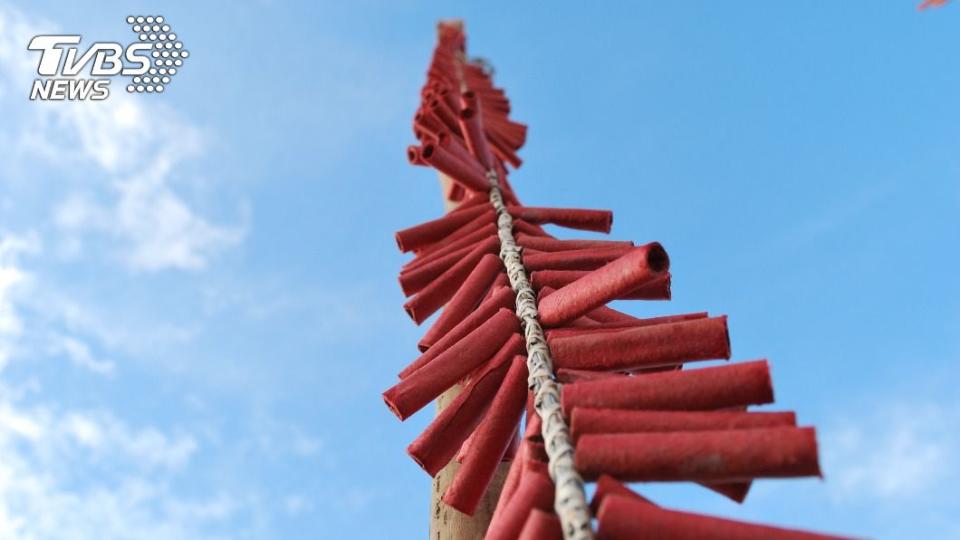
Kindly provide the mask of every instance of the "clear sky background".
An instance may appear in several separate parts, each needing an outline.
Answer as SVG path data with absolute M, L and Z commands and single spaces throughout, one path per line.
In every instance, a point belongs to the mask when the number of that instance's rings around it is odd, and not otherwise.
M 513 101 L 515 118 L 531 125 L 523 168 L 511 178 L 528 204 L 609 208 L 615 211 L 614 237 L 664 243 L 673 259 L 674 301 L 623 305 L 640 316 L 704 310 L 729 315 L 735 359 L 770 358 L 779 408 L 796 409 L 802 423 L 818 426 L 826 479 L 759 482 L 742 508 L 696 486 L 644 486 L 644 493 L 671 507 L 883 539 L 960 538 L 960 445 L 958 251 L 960 232 L 960 5 L 917 13 L 914 1 L 553 3 L 521 8 L 514 3 L 364 2 L 69 2 L 0 3 L 0 539 L 422 538 L 427 532 L 429 478 L 405 455 L 405 448 L 430 418 L 427 411 L 401 425 L 379 398 L 414 352 L 420 332 L 403 313 L 395 275 L 402 261 L 391 232 L 442 213 L 436 180 L 429 170 L 407 166 L 404 152 L 438 17 L 465 17 L 471 53 L 489 58 Z M 129 40 L 128 14 L 163 14 L 193 55 L 163 95 L 127 96 L 115 80 L 111 99 L 98 104 L 32 103 L 26 99 L 38 58 L 25 47 L 35 33 L 81 33 L 88 40 Z

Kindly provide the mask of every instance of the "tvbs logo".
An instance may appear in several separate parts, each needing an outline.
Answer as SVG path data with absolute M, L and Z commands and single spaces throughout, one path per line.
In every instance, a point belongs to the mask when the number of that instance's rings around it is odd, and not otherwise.
M 139 40 L 124 46 L 115 42 L 94 42 L 81 53 L 81 35 L 37 35 L 29 42 L 28 50 L 41 52 L 36 73 L 41 76 L 34 80 L 30 92 L 30 99 L 47 101 L 82 100 L 100 101 L 109 97 L 111 77 L 130 77 L 125 90 L 130 93 L 163 93 L 189 55 L 162 16 L 128 16 L 126 20 Z M 90 78 L 82 77 L 87 72 Z

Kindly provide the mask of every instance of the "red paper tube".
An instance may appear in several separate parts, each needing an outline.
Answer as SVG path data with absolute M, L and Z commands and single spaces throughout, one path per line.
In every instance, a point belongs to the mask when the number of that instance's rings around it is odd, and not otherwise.
M 436 250 L 415 259 L 415 263 L 403 268 L 398 279 L 405 294 L 410 295 L 420 290 L 449 268 L 458 262 L 473 248 L 484 241 L 496 238 L 496 225 L 492 221 L 468 234 L 448 243 L 450 249 L 444 248 Z M 464 226 L 473 228 L 472 223 Z M 479 218 L 487 215 L 483 214 Z
M 518 486 L 523 471 L 532 465 L 528 465 L 532 461 L 538 461 L 539 456 L 531 443 L 535 438 L 531 436 L 532 433 L 539 434 L 540 430 L 539 416 L 534 413 L 530 413 L 530 401 L 528 398 L 527 424 L 515 459 L 508 471 L 494 513 L 499 512 L 501 507 L 507 503 Z M 528 392 L 528 396 L 532 396 L 532 392 Z
M 503 123 L 504 117 L 510 113 L 511 107 L 507 99 L 498 97 L 493 95 L 481 95 L 479 101 L 482 106 L 482 114 L 484 119 L 484 123 L 490 123 L 494 125 L 498 123 Z M 512 143 L 518 148 L 523 145 L 525 138 L 524 134 L 520 131 L 513 129 L 507 130 L 505 125 L 502 129 L 510 134 Z
M 490 185 L 478 163 L 467 163 L 459 159 L 453 154 L 435 143 L 428 143 L 421 146 L 420 153 L 422 159 L 438 170 L 472 190 L 483 192 L 489 191 Z
M 466 245 L 443 256 L 438 257 L 431 261 L 420 265 L 414 268 L 402 271 L 398 277 L 398 281 L 405 295 L 409 296 L 421 290 L 448 269 L 461 260 L 477 246 L 474 245 Z
M 752 485 L 751 481 L 743 482 L 721 483 L 707 482 L 697 482 L 701 485 L 738 503 L 742 503 L 746 498 Z
M 420 154 L 420 148 L 414 145 L 410 145 L 407 149 L 407 154 L 409 162 L 414 165 L 422 166 L 426 166 L 428 165 L 422 158 Z
M 442 101 L 439 99 L 434 99 L 428 103 L 429 110 L 435 114 L 443 123 L 446 128 L 450 131 L 459 135 L 460 133 L 459 123 L 454 112 Z
M 467 207 L 475 205 L 482 205 L 486 206 L 489 205 L 489 198 L 488 194 L 484 193 L 473 193 L 468 195 L 454 211 L 459 211 Z
M 566 324 L 566 327 L 573 328 L 590 328 L 599 326 L 601 324 L 586 316 L 573 320 Z M 542 287 L 538 294 L 538 298 L 542 299 L 547 297 L 555 291 L 549 287 Z
M 484 105 L 483 110 L 485 115 L 497 119 L 501 122 L 505 122 L 510 113 L 511 107 L 510 101 L 505 91 L 499 87 L 495 87 L 490 79 L 483 81 L 473 80 L 473 77 L 469 77 L 471 90 L 475 92 L 478 100 Z
M 511 121 L 503 111 L 493 111 L 489 110 L 494 103 L 489 100 L 484 100 L 482 113 L 484 117 L 484 124 L 512 148 L 518 148 L 522 147 L 525 141 L 527 132 L 527 125 Z M 506 106 L 509 107 L 509 101 Z
M 532 391 L 528 392 L 527 407 L 527 419 L 523 438 L 526 440 L 537 441 L 542 440 L 542 420 L 535 410 L 535 395 Z
M 498 290 L 503 287 L 509 287 L 509 278 L 505 272 L 497 275 L 493 283 L 488 290 L 484 298 L 484 299 L 488 298 L 494 294 Z
M 522 140 L 520 136 L 520 132 L 516 131 L 510 124 L 508 119 L 503 114 L 484 114 L 483 117 L 485 129 L 488 139 L 497 147 L 507 153 L 511 153 L 522 146 Z
M 567 323 L 565 327 L 570 328 L 576 328 L 580 329 L 593 328 L 597 327 L 602 324 L 592 319 L 587 316 L 584 316 Z
M 415 125 L 432 134 L 435 134 L 447 130 L 446 126 L 433 114 L 424 106 L 422 104 L 417 110 L 414 116 L 414 121 Z
M 519 423 L 515 428 L 514 432 L 509 438 L 509 442 L 506 449 L 503 454 L 500 461 L 503 462 L 512 461 L 516 455 L 519 444 Z M 475 430 L 462 444 L 456 454 L 455 458 L 458 463 L 462 463 L 466 457 L 471 451 L 473 441 L 477 434 Z M 475 376 L 471 375 L 466 379 L 469 380 Z
M 478 65 L 474 63 L 464 64 L 463 74 L 464 78 L 467 82 L 471 92 L 479 97 L 488 96 L 492 98 L 497 97 L 506 99 L 503 90 L 498 88 L 494 87 L 491 79 L 484 70 L 482 65 Z
M 478 102 L 477 97 L 477 92 L 473 90 L 467 90 L 460 93 L 460 105 L 461 113 L 463 109 L 472 108 L 476 111 L 477 106 Z
M 599 328 L 614 330 L 620 329 L 620 330 L 671 323 L 705 319 L 709 317 L 709 312 L 692 312 L 694 313 L 677 314 L 646 318 L 639 318 L 627 316 L 621 320 L 618 320 L 602 323 Z
M 436 137 L 437 133 L 430 124 L 425 121 L 426 115 L 418 113 L 414 116 L 413 123 L 413 134 L 420 143 L 428 142 L 432 137 Z M 407 149 L 407 160 L 413 165 L 429 165 L 420 156 L 420 146 L 409 146 Z
M 453 155 L 459 160 L 472 166 L 485 173 L 486 171 L 475 157 L 463 143 L 460 138 L 447 132 L 443 132 L 436 136 L 435 141 L 439 146 Z
M 488 116 L 502 118 L 509 114 L 510 110 L 510 103 L 503 90 L 492 86 L 493 85 L 479 86 L 480 82 L 474 81 L 471 84 L 471 91 L 475 93 L 479 101 L 486 105 L 483 109 Z
M 426 142 L 437 135 L 442 129 L 447 129 L 443 126 L 439 126 L 433 115 L 419 112 L 414 116 L 414 133 L 418 141 L 422 142 Z M 420 165 L 421 164 L 426 165 L 426 162 L 418 162 L 412 161 L 415 157 L 419 157 L 419 147 L 412 147 L 416 149 L 416 156 L 412 155 L 409 151 L 410 149 L 408 146 L 408 158 L 412 164 Z
M 611 210 L 603 210 L 556 208 L 514 206 L 508 206 L 508 212 L 515 218 L 522 219 L 533 224 L 540 224 L 549 223 L 570 228 L 608 233 L 611 228 L 613 218 Z
M 549 237 L 551 236 L 540 227 L 521 220 L 513 220 L 513 229 L 515 233 L 528 235 L 531 236 L 536 236 Z
M 508 288 L 504 288 L 485 301 L 474 311 L 435 343 L 425 352 L 399 373 L 399 378 L 406 378 L 411 374 L 432 361 L 443 352 L 453 346 L 470 333 L 485 323 L 501 309 L 513 309 L 515 297 L 513 291 Z
M 475 108 L 467 106 L 461 110 L 459 119 L 461 130 L 464 134 L 468 148 L 484 168 L 484 169 L 489 170 L 493 168 L 493 158 L 490 152 L 484 133 L 481 116 L 477 112 Z
M 625 497 L 643 504 L 654 505 L 651 501 L 636 493 L 624 484 L 608 475 L 604 474 L 597 479 L 595 492 L 590 504 L 591 511 L 596 515 L 605 499 L 611 496 L 618 496 Z
M 497 231 L 496 225 L 493 221 L 484 224 L 475 230 L 455 240 L 449 240 L 445 241 L 446 245 L 430 251 L 428 253 L 422 252 L 417 257 L 406 264 L 403 268 L 404 272 L 413 270 L 467 246 L 473 245 L 488 237 L 496 235 Z
M 499 351 L 485 366 L 435 418 L 427 427 L 407 448 L 408 453 L 430 476 L 435 476 L 454 456 L 479 423 L 501 384 L 510 366 L 510 351 L 502 346 Z
M 575 407 L 665 410 L 709 410 L 740 406 L 770 403 L 774 400 L 768 364 L 766 360 L 753 361 L 691 370 L 666 372 L 626 377 L 621 376 L 566 385 L 562 394 L 562 405 L 565 416 Z
M 431 93 L 421 103 L 418 109 L 421 113 L 421 121 L 426 127 L 431 127 L 430 131 L 433 136 L 443 133 L 451 133 L 452 129 L 443 119 L 439 113 L 432 108 L 430 104 L 437 99 Z
M 464 65 L 464 75 L 469 84 L 472 93 L 476 94 L 480 98 L 490 98 L 488 99 L 498 98 L 506 101 L 505 92 L 501 89 L 494 86 L 491 79 L 487 75 L 482 65 L 470 63 Z
M 728 359 L 730 355 L 730 346 L 725 316 L 626 329 L 618 332 L 593 333 L 550 339 L 549 344 L 556 367 L 614 371 L 675 364 L 685 362 L 715 359 Z M 559 291 L 544 300 L 548 302 L 557 295 Z
M 544 252 L 553 252 L 595 248 L 630 248 L 634 246 L 633 242 L 627 241 L 595 240 L 562 240 L 537 236 L 533 236 L 521 233 L 516 236 L 516 242 L 525 248 L 534 249 Z
M 481 498 L 486 491 L 520 421 L 523 411 L 527 391 L 526 382 L 526 356 L 516 356 L 502 384 L 488 410 L 474 434 L 471 443 L 470 450 L 466 455 L 451 484 L 443 496 L 443 501 L 449 505 L 466 514 L 473 515 Z
M 508 131 L 505 126 L 493 123 L 491 127 L 485 130 L 493 145 L 494 155 L 508 161 L 513 168 L 518 168 L 523 164 L 522 159 L 516 155 L 516 151 L 520 149 L 524 143 L 522 135 Z M 485 116 L 484 118 L 485 122 L 489 117 Z
M 511 144 L 503 139 L 498 132 L 495 125 L 485 129 L 487 137 L 491 144 L 491 148 L 494 154 L 502 160 L 508 162 L 515 170 L 522 165 L 522 161 L 514 152 Z
M 460 242 L 466 237 L 476 233 L 476 231 L 484 228 L 495 222 L 496 215 L 492 208 L 486 206 L 484 211 L 446 236 L 437 241 L 414 251 L 418 258 L 423 257 L 441 256 L 435 254 L 446 249 L 452 244 Z M 462 210 L 458 209 L 453 212 L 458 212 Z
M 549 460 L 546 450 L 546 445 L 542 440 L 536 441 L 531 440 L 529 443 L 529 461 L 539 463 L 546 467 Z
M 684 366 L 683 364 L 673 364 L 671 365 L 666 365 L 653 367 L 641 368 L 622 372 L 627 375 L 640 375 L 682 370 Z
M 420 142 L 426 141 L 432 134 L 428 131 L 420 124 L 415 121 L 413 125 L 413 130 L 415 138 Z M 421 163 L 415 160 L 419 159 L 419 146 L 412 146 L 407 148 L 407 155 L 409 162 L 413 165 L 428 165 L 424 162 Z M 412 147 L 416 149 L 412 155 L 410 148 Z
M 588 327 L 567 327 L 547 330 L 545 335 L 549 338 L 557 338 L 592 334 L 616 332 L 642 327 L 686 321 L 703 319 L 708 317 L 708 312 L 695 312 L 697 313 L 682 314 L 639 319 L 631 321 L 621 321 L 595 325 Z
M 547 300 L 538 305 L 541 323 L 546 326 L 557 326 L 587 313 L 653 280 L 669 270 L 669 259 L 666 252 L 659 243 L 654 242 L 640 247 L 634 248 L 626 254 L 610 263 L 561 288 Z
M 558 517 L 552 512 L 547 512 L 537 509 L 535 509 L 530 512 L 522 529 L 517 540 L 563 540 L 563 535 L 562 526 Z
M 587 434 L 599 434 L 684 431 L 710 431 L 778 427 L 796 427 L 796 418 L 793 412 L 681 411 L 664 411 L 576 408 L 572 411 L 570 424 L 571 436 L 574 441 Z
M 427 319 L 450 299 L 473 268 L 485 254 L 499 252 L 499 238 L 490 238 L 477 245 L 460 260 L 404 304 L 404 309 L 418 325 Z
M 523 133 L 511 131 L 505 124 L 499 124 L 492 122 L 492 127 L 486 130 L 487 134 L 494 136 L 494 141 L 497 145 L 495 148 L 500 150 L 505 159 L 509 159 L 511 166 L 518 162 L 521 166 L 524 162 L 516 155 L 516 151 L 522 147 L 524 142 L 524 137 Z M 484 123 L 491 117 L 484 116 Z M 520 168 L 518 166 L 513 168 Z
M 507 172 L 502 163 L 495 160 L 495 170 L 497 171 L 499 184 L 504 195 L 504 201 L 508 204 L 521 205 L 509 181 Z
M 456 92 L 450 91 L 449 87 L 443 87 L 445 88 L 438 89 L 436 93 L 445 103 L 450 111 L 457 113 L 460 111 L 460 103 Z
M 624 313 L 604 305 L 602 305 L 592 310 L 584 315 L 602 324 L 618 324 L 631 323 L 640 319 Z
M 585 479 L 593 479 L 605 473 L 624 481 L 685 481 L 738 482 L 761 478 L 777 478 L 811 476 L 820 476 L 814 428 L 773 427 L 735 430 L 646 433 L 588 434 L 580 437 L 576 444 L 575 455 L 576 468 Z
M 448 186 L 446 197 L 449 201 L 457 202 L 461 201 L 465 198 L 466 194 L 466 190 L 462 185 L 455 181 L 451 181 Z
M 482 110 L 485 117 L 485 126 L 494 126 L 500 131 L 520 140 L 525 139 L 527 129 L 527 125 L 511 120 L 504 112 L 495 110 L 486 105 L 497 102 L 490 99 L 492 97 L 497 98 L 478 91 L 478 96 L 485 105 Z M 509 106 L 509 101 L 504 98 L 502 102 Z
M 556 370 L 557 380 L 563 384 L 568 384 L 576 382 L 598 380 L 612 377 L 625 376 L 621 373 L 600 371 L 583 370 L 560 368 Z
M 487 207 L 477 206 L 450 213 L 440 218 L 430 221 L 396 232 L 395 237 L 401 252 L 407 252 L 441 240 L 478 216 L 491 210 Z
M 519 431 L 520 427 L 519 423 L 516 427 L 514 432 L 511 436 L 507 449 L 500 460 L 505 462 L 514 460 L 517 456 L 521 440 Z
M 530 462 L 521 476 L 520 483 L 510 499 L 492 518 L 484 540 L 515 540 L 521 531 L 529 513 L 534 509 L 539 509 L 545 511 L 552 511 L 554 492 L 554 486 L 545 470 L 533 468 Z
M 501 346 L 519 348 L 514 355 L 523 351 L 523 341 L 516 333 L 519 329 L 519 324 L 515 315 L 509 310 L 503 309 L 486 322 L 421 368 L 402 380 L 383 394 L 384 400 L 389 407 L 402 421 L 430 402 L 493 355 Z
M 505 452 L 501 458 L 501 462 L 509 462 L 514 460 L 519 446 L 519 439 L 518 432 L 516 429 L 514 433 L 510 438 L 510 441 Z M 471 451 L 472 441 L 477 432 L 475 430 L 463 443 L 456 454 L 455 459 L 458 463 L 462 463 L 466 456 Z M 472 378 L 472 374 L 468 379 Z M 519 424 L 516 428 L 519 429 Z
M 669 272 L 662 272 L 659 276 L 641 285 L 635 289 L 619 296 L 618 299 L 661 300 L 669 300 L 671 296 L 671 277 Z M 576 270 L 544 270 L 531 273 L 531 285 L 536 289 L 545 286 L 549 286 L 555 289 L 561 288 L 590 273 L 590 271 Z
M 613 409 L 588 409 L 574 408 L 570 420 L 571 438 L 575 441 L 584 434 L 599 433 L 624 433 L 743 429 L 760 427 L 795 426 L 795 415 L 791 412 L 752 413 L 729 411 L 701 412 L 673 411 L 637 411 Z M 737 502 L 742 502 L 750 489 L 750 482 L 738 482 L 736 483 L 703 483 L 704 486 Z
M 596 540 L 660 540 L 664 539 L 681 540 L 839 540 L 843 537 L 832 536 L 804 531 L 736 521 L 709 516 L 665 509 L 617 495 L 612 495 L 604 499 L 598 514 L 599 526 Z
M 518 149 L 524 145 L 526 137 L 526 133 L 525 126 L 518 124 L 512 122 L 508 119 L 485 114 L 483 118 L 488 135 L 492 133 L 501 143 L 505 143 L 509 148 Z
M 503 127 L 504 131 L 509 133 L 516 138 L 520 146 L 522 146 L 526 138 L 528 130 L 528 126 L 525 124 L 511 120 L 504 115 L 500 123 Z
M 494 510 L 494 514 L 500 512 L 502 507 L 509 499 L 513 494 L 519 484 L 520 476 L 527 459 L 528 444 L 522 439 L 516 457 L 511 464 L 506 475 L 497 504 Z
M 425 351 L 471 313 L 479 304 L 482 298 L 494 280 L 503 270 L 503 264 L 497 256 L 489 253 L 483 256 L 445 307 L 438 318 L 417 344 L 420 350 Z
M 607 247 L 603 248 L 590 248 L 566 251 L 537 253 L 524 254 L 523 263 L 528 272 L 550 269 L 557 270 L 593 270 L 601 267 L 624 256 L 632 248 L 614 247 Z

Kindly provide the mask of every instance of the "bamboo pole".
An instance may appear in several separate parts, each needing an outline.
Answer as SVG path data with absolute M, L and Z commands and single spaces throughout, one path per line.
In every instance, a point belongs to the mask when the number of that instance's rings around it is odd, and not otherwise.
M 436 475 L 432 482 L 429 540 L 482 540 L 485 534 L 497 502 L 510 463 L 501 463 L 485 495 L 473 516 L 468 516 L 445 504 L 441 499 L 443 494 L 452 481 L 460 465 L 454 459 Z M 455 385 L 437 399 L 437 412 L 442 411 L 461 391 L 460 385 Z M 439 173 L 439 181 L 446 211 L 450 211 L 457 207 L 458 203 L 447 199 L 445 195 L 451 179 Z

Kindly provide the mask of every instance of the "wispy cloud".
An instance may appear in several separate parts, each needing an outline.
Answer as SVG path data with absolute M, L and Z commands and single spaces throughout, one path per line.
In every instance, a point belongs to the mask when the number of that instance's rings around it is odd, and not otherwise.
M 15 288 L 23 286 L 30 276 L 19 266 L 18 261 L 21 254 L 25 252 L 34 252 L 39 250 L 39 242 L 35 235 L 19 236 L 7 234 L 0 236 L 0 373 L 11 355 L 13 346 L 16 339 L 22 332 L 22 323 L 17 313 L 14 301 Z
M 114 362 L 107 360 L 102 360 L 95 357 L 87 344 L 73 337 L 63 335 L 55 334 L 50 336 L 52 348 L 52 354 L 61 353 L 75 366 L 81 367 L 102 375 L 109 375 L 113 373 L 115 368 Z
M 204 268 L 211 257 L 241 242 L 245 234 L 245 225 L 229 226 L 214 225 L 193 211 L 173 188 L 171 181 L 177 164 L 202 152 L 203 138 L 199 130 L 160 107 L 149 108 L 132 97 L 122 95 L 91 106 L 105 109 L 90 117 L 81 105 L 84 114 L 74 115 L 63 113 L 92 158 L 110 179 L 108 201 L 100 202 L 89 192 L 75 192 L 63 200 L 55 211 L 55 221 L 61 231 L 75 238 L 82 234 L 99 233 L 119 239 L 126 247 L 122 258 L 131 269 L 150 271 L 169 269 L 196 270 Z M 87 123 L 90 118 L 107 118 L 111 121 L 94 123 L 92 129 Z M 129 156 L 137 159 L 128 163 Z
M 247 226 L 215 224 L 184 196 L 190 177 L 182 173 L 182 163 L 203 155 L 205 133 L 171 109 L 118 93 L 100 103 L 31 103 L 26 94 L 36 64 L 24 48 L 32 35 L 56 30 L 53 24 L 33 19 L 0 1 L 0 149 L 0 344 L 0 538 L 11 540 L 137 538 L 163 539 L 243 537 L 255 534 L 265 520 L 256 494 L 229 493 L 216 487 L 184 493 L 178 483 L 189 477 L 212 427 L 186 429 L 157 422 L 132 422 L 121 417 L 125 409 L 105 405 L 77 407 L 47 391 L 42 369 L 22 381 L 13 379 L 11 363 L 27 361 L 35 365 L 56 357 L 85 374 L 117 376 L 120 369 L 112 353 L 147 347 L 159 340 L 189 338 L 190 330 L 158 321 L 141 329 L 100 308 L 74 300 L 68 289 L 56 290 L 48 265 L 64 258 L 117 261 L 116 271 L 203 270 L 222 252 L 243 241 Z M 30 207 L 28 227 L 14 225 L 13 210 Z
M 827 427 L 822 445 L 826 470 L 829 478 L 828 492 L 838 502 L 873 500 L 903 504 L 909 501 L 925 500 L 951 488 L 960 478 L 960 470 L 953 462 L 953 458 L 960 450 L 960 437 L 949 427 L 960 425 L 960 403 L 935 403 L 918 400 L 883 405 L 871 416 L 850 421 L 842 421 Z
M 198 498 L 185 498 L 172 491 L 169 480 L 171 472 L 184 469 L 198 446 L 189 435 L 170 435 L 152 427 L 134 430 L 110 414 L 72 411 L 64 413 L 45 407 L 27 408 L 5 400 L 0 405 L 0 536 L 12 540 L 46 538 L 120 538 L 215 538 L 205 531 L 235 517 L 235 513 L 256 511 L 244 501 L 222 493 Z M 97 474 L 97 481 L 76 482 L 85 474 Z
M 131 270 L 156 271 L 168 269 L 195 270 L 204 268 L 212 257 L 244 240 L 246 224 L 216 225 L 198 213 L 173 186 L 180 164 L 203 155 L 205 140 L 204 131 L 168 107 L 115 90 L 108 100 L 96 102 L 27 102 L 26 91 L 35 75 L 35 59 L 26 54 L 23 45 L 42 29 L 48 33 L 54 29 L 50 23 L 33 23 L 16 10 L 0 5 L 0 101 L 0 109 L 5 115 L 0 141 L 7 142 L 7 161 L 26 163 L 41 162 L 69 176 L 71 169 L 84 171 L 81 178 L 63 183 L 72 190 L 56 207 L 52 217 L 72 255 L 81 252 L 85 236 L 100 235 L 119 240 L 120 258 Z M 30 168 L 6 164 L 10 175 L 24 175 Z
M 133 428 L 106 410 L 66 410 L 40 395 L 39 404 L 25 405 L 27 397 L 36 397 L 37 385 L 11 386 L 3 376 L 4 366 L 18 346 L 26 323 L 18 309 L 17 294 L 33 277 L 21 267 L 21 255 L 40 252 L 35 236 L 0 235 L 0 426 L 0 537 L 13 540 L 63 537 L 68 530 L 71 538 L 167 538 L 204 537 L 201 533 L 209 522 L 229 518 L 224 512 L 207 512 L 211 505 L 224 506 L 223 496 L 216 495 L 210 500 L 184 500 L 171 491 L 167 475 L 187 467 L 199 444 L 191 434 L 171 434 L 153 426 Z M 109 371 L 113 366 L 95 359 L 82 342 L 64 335 L 58 344 L 71 359 L 94 371 Z M 92 474 L 97 480 L 77 484 L 77 477 Z

